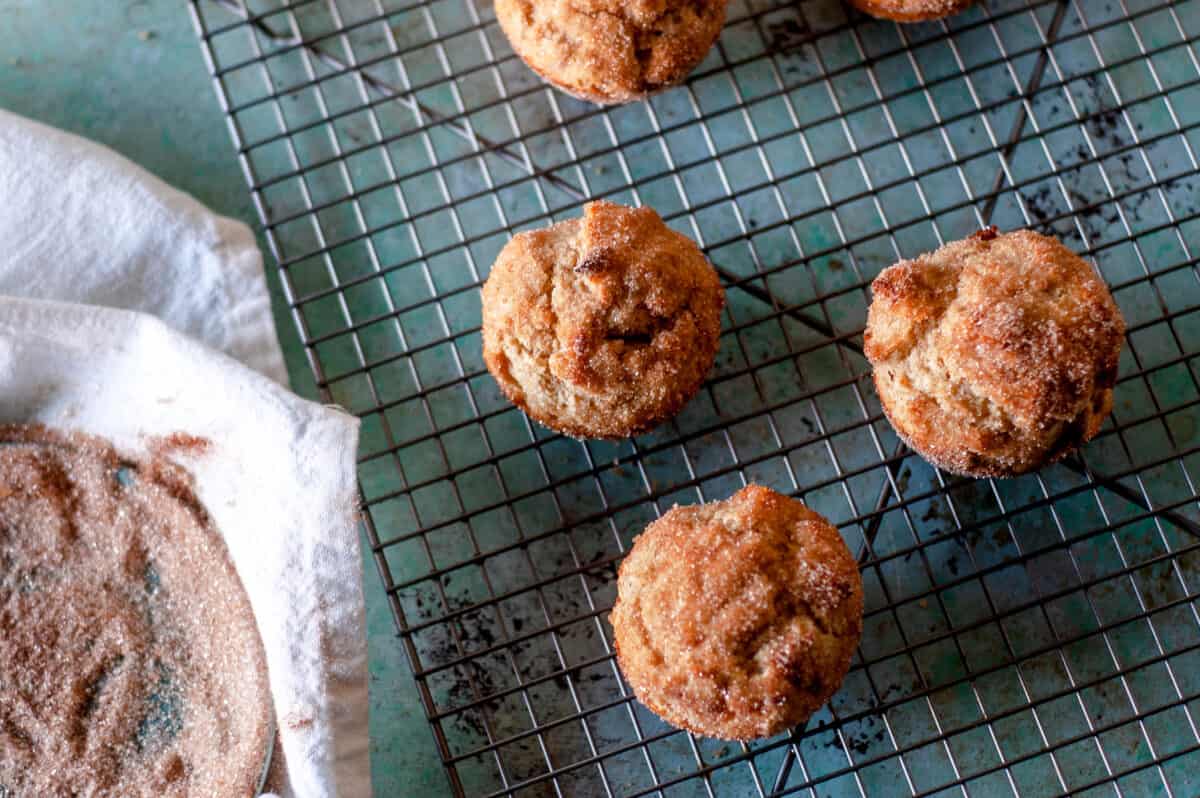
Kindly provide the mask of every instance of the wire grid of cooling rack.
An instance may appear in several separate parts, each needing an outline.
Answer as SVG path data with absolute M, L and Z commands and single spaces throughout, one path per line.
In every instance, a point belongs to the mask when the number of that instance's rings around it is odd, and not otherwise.
M 319 388 L 364 419 L 360 479 L 369 538 L 389 600 L 452 788 L 466 795 L 1200 795 L 1200 514 L 1195 480 L 1200 479 L 1200 166 L 1200 3 L 1120 0 L 995 0 L 944 22 L 902 27 L 866 19 L 836 1 L 733 0 L 720 42 L 685 86 L 635 105 L 601 110 L 547 89 L 512 55 L 485 0 L 192 0 L 190 9 Z M 1080 455 L 1021 480 L 969 481 L 938 473 L 902 447 L 882 416 L 860 348 L 870 279 L 884 267 L 990 224 L 1051 231 L 1096 262 L 1130 327 L 1112 419 Z M 803 730 L 749 745 L 719 743 L 672 730 L 634 701 L 614 662 L 606 614 L 614 598 L 616 566 L 637 532 L 673 503 L 723 498 L 752 480 L 798 495 L 837 524 L 861 562 L 867 601 L 863 643 L 842 690 Z M 574 215 L 593 196 L 649 205 L 703 245 L 729 293 L 720 356 L 707 386 L 675 422 L 623 443 L 574 442 L 541 430 L 504 401 L 480 361 L 478 285 L 512 232 Z

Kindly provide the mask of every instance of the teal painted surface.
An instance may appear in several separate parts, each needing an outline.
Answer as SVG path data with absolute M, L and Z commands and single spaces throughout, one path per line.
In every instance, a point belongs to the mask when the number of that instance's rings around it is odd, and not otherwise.
M 0 107 L 93 139 L 110 147 L 223 214 L 238 218 L 260 231 L 186 8 L 181 3 L 164 0 L 84 4 L 63 0 L 0 0 Z M 394 642 L 395 628 L 372 561 L 365 556 L 368 633 L 371 640 L 372 768 L 377 795 L 431 795 L 449 791 L 402 649 Z M 312 379 L 272 269 L 268 269 L 275 305 L 275 313 L 294 387 L 303 395 L 314 396 Z
M 242 220 L 258 229 L 255 215 L 186 10 L 181 4 L 157 0 L 97 4 L 84 13 L 78 3 L 63 1 L 0 0 L 0 107 L 87 137 L 110 147 L 219 212 Z M 268 269 L 293 384 L 305 395 L 313 396 L 312 382 L 301 349 L 279 300 L 278 282 Z
M 332 125 L 338 143 L 363 149 L 348 167 L 365 217 L 390 228 L 371 241 L 386 276 L 377 279 L 365 244 L 340 247 L 324 262 L 304 225 L 293 225 L 285 242 L 298 292 L 312 294 L 362 278 L 345 296 L 371 360 L 395 359 L 363 377 L 336 296 L 313 299 L 304 307 L 336 399 L 365 417 L 362 482 L 378 528 L 389 538 L 417 527 L 413 507 L 380 498 L 405 488 L 384 433 L 385 422 L 403 442 L 397 459 L 411 482 L 429 482 L 414 499 L 426 525 L 527 493 L 512 518 L 482 511 L 428 533 L 429 553 L 413 538 L 387 547 L 390 568 L 410 621 L 432 621 L 486 597 L 482 574 L 517 594 L 498 619 L 482 613 L 463 623 L 470 651 L 521 633 L 522 642 L 472 659 L 488 693 L 546 675 L 560 656 L 588 662 L 604 654 L 604 622 L 569 624 L 551 634 L 543 599 L 561 619 L 611 604 L 613 570 L 591 571 L 580 588 L 546 576 L 573 573 L 575 550 L 583 563 L 616 555 L 653 515 L 628 446 L 547 441 L 535 456 L 526 446 L 540 432 L 513 410 L 490 415 L 485 426 L 424 437 L 508 406 L 486 377 L 462 391 L 456 376 L 480 373 L 477 291 L 454 291 L 476 280 L 507 235 L 506 228 L 575 213 L 573 199 L 487 158 L 492 178 L 507 185 L 496 201 L 461 203 L 475 246 L 461 246 L 443 212 L 427 173 L 470 149 L 443 125 L 420 126 L 397 104 L 377 107 L 410 211 L 399 210 L 370 127 L 353 113 Z M 1153 707 L 1163 702 L 1164 666 L 1131 667 L 1157 650 L 1145 626 L 1096 631 L 1138 611 L 1129 583 L 1158 606 L 1181 593 L 1152 560 L 1189 540 L 1170 523 L 1157 527 L 1109 492 L 1072 494 L 1080 479 L 1059 467 L 996 487 L 976 482 L 937 494 L 938 475 L 913 457 L 897 475 L 898 491 L 922 498 L 886 514 L 872 546 L 877 563 L 864 574 L 871 615 L 862 653 L 872 668 L 853 672 L 831 708 L 857 719 L 834 731 L 826 708 L 799 745 L 810 776 L 830 774 L 820 794 L 894 794 L 905 777 L 895 745 L 914 745 L 903 761 L 920 788 L 944 784 L 958 771 L 989 773 L 969 788 L 977 796 L 1010 795 L 1009 774 L 1019 790 L 1042 795 L 1060 767 L 1072 785 L 1102 773 L 1098 747 L 1073 745 L 1049 757 L 1039 739 L 1070 739 L 1097 719 L 1126 717 L 1125 688 Z M 735 115 L 717 113 L 731 98 L 717 80 L 698 86 L 716 147 L 749 233 L 720 200 L 721 179 L 686 95 L 676 92 L 611 112 L 613 144 L 650 133 L 652 108 L 680 177 L 668 180 L 660 147 L 626 146 L 622 153 L 640 197 L 688 233 L 702 233 L 717 264 L 743 278 L 766 266 L 773 296 L 786 306 L 811 306 L 816 295 L 835 330 L 849 334 L 863 325 L 864 293 L 848 290 L 903 254 L 910 256 L 977 228 L 971 199 L 989 191 L 997 168 L 990 132 L 1012 129 L 1016 106 L 1004 75 L 975 72 L 987 115 L 964 115 L 946 125 L 946 138 L 911 133 L 934 122 L 926 96 L 899 93 L 923 83 L 904 58 L 877 69 L 918 181 L 888 139 L 868 73 L 850 68 L 831 81 L 843 105 L 859 111 L 835 122 L 827 85 L 809 82 L 780 97 L 759 36 L 742 24 L 722 36 L 744 98 L 761 98 L 748 109 L 788 211 L 754 188 L 767 179 L 758 157 L 742 159 L 750 131 Z M 729 495 L 743 476 L 795 492 L 841 526 L 855 550 L 863 543 L 856 517 L 879 496 L 878 449 L 893 451 L 897 441 L 884 424 L 873 442 L 852 391 L 839 385 L 859 366 L 748 292 L 730 290 L 728 306 L 740 332 L 721 352 L 711 391 L 684 410 L 677 423 L 688 444 L 674 448 L 668 429 L 645 437 L 640 458 L 659 506 Z M 11 70 L 0 60 L 0 103 L 105 141 L 228 214 L 254 219 L 186 17 L 166 2 L 120 6 L 80 23 L 56 2 L 14 5 L 0 34 L 0 52 L 20 54 Z M 436 794 L 446 788 L 369 558 L 367 590 L 372 654 L 376 786 L 380 795 Z M 470 795 L 500 787 L 499 764 L 509 779 L 539 776 L 545 758 L 531 737 L 475 757 L 489 739 L 522 735 L 530 726 L 521 693 L 462 714 L 472 696 L 462 674 L 442 669 L 429 682 Z M 588 726 L 617 794 L 651 789 L 653 779 L 684 778 L 668 795 L 705 795 L 688 741 L 636 706 L 594 712 Z M 1165 328 L 1145 327 L 1134 342 L 1151 373 L 1118 389 L 1117 415 L 1138 453 L 1168 449 L 1158 425 L 1138 424 L 1163 404 L 1175 446 L 1192 452 L 1200 434 L 1192 377 Z M 1043 185 L 1046 148 L 1058 164 L 1078 162 L 1083 127 L 1069 126 L 1041 141 L 1029 135 L 1011 158 L 1024 203 L 1075 246 L 1123 237 L 1102 203 L 1074 224 L 1054 186 Z M 542 721 L 615 702 L 622 689 L 608 662 L 541 682 L 528 692 Z M 1172 232 L 1138 238 L 1178 320 L 1182 340 L 1198 341 L 1192 276 L 1170 271 L 1186 261 Z M 779 749 L 743 764 L 731 746 L 698 741 L 717 794 L 754 795 L 749 775 L 770 783 L 781 759 Z M 1128 317 L 1143 323 L 1161 314 L 1128 246 L 1096 253 Z M 582 121 L 571 134 L 583 142 L 589 192 L 633 200 L 604 128 Z M 282 181 L 266 193 L 278 219 L 305 211 L 285 148 L 260 144 L 252 154 L 259 176 Z M 307 176 L 333 240 L 359 232 L 344 176 L 331 169 Z M 273 135 L 276 109 L 295 126 L 320 118 L 312 92 L 297 92 L 239 114 L 253 141 Z M 790 84 L 854 63 L 856 47 L 844 31 L 821 38 L 822 65 L 798 51 L 777 56 Z M 511 135 L 507 110 L 473 83 L 472 124 L 496 140 Z M 591 753 L 578 725 L 559 725 L 545 739 L 556 764 L 584 761 Z M 1120 726 L 1101 741 L 1115 768 L 1149 761 L 1146 746 Z M 443 623 L 413 637 L 427 668 L 460 656 Z M 596 496 L 568 478 L 597 468 L 609 505 L 625 507 L 607 524 L 573 523 L 595 509 Z M 1146 481 L 1161 505 L 1194 495 L 1182 472 L 1157 469 Z M 305 57 L 282 46 L 269 60 L 276 88 L 304 82 Z M 326 130 L 295 136 L 296 160 L 309 167 L 333 154 Z M 258 71 L 245 68 L 226 79 L 235 104 L 253 104 L 265 91 Z M 1169 651 L 1194 640 L 1193 618 L 1161 615 L 1154 622 Z M 397 13 L 388 25 L 414 49 L 425 35 L 424 5 Z M 435 86 L 424 99 L 445 113 L 454 108 L 426 50 L 409 66 Z M 957 77 L 928 90 L 943 115 L 963 113 L 968 92 Z M 1070 116 L 1062 94 L 1046 91 L 1030 105 L 1039 125 L 1052 127 Z M 1005 716 L 934 746 L 933 712 L 956 727 L 975 722 L 982 706 Z M 1088 456 L 1115 473 L 1136 464 L 1111 436 L 1092 445 Z M 1083 82 L 1072 101 L 1089 115 L 1115 105 L 1105 82 Z M 1129 124 L 1145 135 L 1171 128 L 1161 104 L 1131 107 Z M 1192 182 L 1174 181 L 1162 195 L 1196 233 Z M 1196 752 L 1163 766 L 1179 794 L 1194 795 Z M 1086 38 L 1056 47 L 1056 62 L 1074 75 L 1092 62 Z M 601 794 L 596 770 L 578 767 L 561 781 L 566 795 Z M 369 26 L 349 36 L 360 59 L 387 54 L 387 39 Z M 1156 745 L 1169 751 L 1190 734 L 1176 715 L 1155 724 Z M 1069 173 L 1066 187 L 1089 199 L 1106 197 L 1094 169 Z M 925 47 L 916 61 L 929 76 L 948 74 L 955 64 L 943 48 Z M 1116 149 L 1132 141 L 1132 131 L 1103 113 L 1090 123 Z M 998 43 L 968 31 L 957 40 L 974 61 L 999 57 Z M 536 163 L 570 162 L 555 136 L 542 136 L 529 145 Z M 483 173 L 448 169 L 456 199 L 482 192 Z M 1035 45 L 1041 35 L 1027 20 L 1004 27 L 1009 50 Z M 520 108 L 525 126 L 554 128 L 556 118 L 542 98 Z M 1146 75 L 1132 69 L 1113 72 L 1121 96 L 1146 96 Z M 230 33 L 215 48 L 228 66 L 251 56 L 243 38 Z M 1014 191 L 999 196 L 995 219 L 1006 227 L 1022 224 Z M 860 28 L 871 53 L 893 46 L 893 26 Z M 1108 167 L 1120 192 L 1147 182 L 1127 163 Z M 1155 149 L 1160 175 L 1184 171 L 1185 152 Z M 359 102 L 352 84 L 334 79 L 326 87 L 337 108 Z M 1175 109 L 1189 127 L 1197 120 L 1193 88 L 1176 92 Z M 459 3 L 429 3 L 443 29 L 457 30 Z M 730 444 L 702 431 L 723 427 L 749 467 L 727 472 Z M 300 16 L 307 30 L 324 30 L 327 3 L 311 3 Z M 1154 202 L 1128 211 L 1135 231 L 1158 224 Z M 393 324 L 370 324 L 388 302 L 414 305 Z M 468 473 L 494 450 L 499 453 L 495 482 Z M 423 414 L 416 375 L 428 385 L 449 385 Z M 1195 650 L 1174 665 L 1194 697 Z M 1124 785 L 1125 794 L 1160 794 L 1144 772 Z M 960 175 L 933 169 L 948 158 L 947 140 L 964 159 Z M 808 17 L 843 13 L 836 0 L 803 4 Z M 813 155 L 785 136 L 793 110 Z M 831 484 L 834 454 L 860 477 Z M 1180 557 L 1181 584 L 1196 585 L 1198 561 Z M 1061 594 L 1044 609 L 1009 610 L 1053 590 Z M 1098 686 L 1070 695 L 1067 667 Z M 816 419 L 835 431 L 831 446 L 812 443 Z M 851 755 L 877 763 L 854 775 L 841 773 Z M 405 353 L 439 338 L 442 324 L 457 343 Z M 764 427 L 765 407 L 773 407 L 783 445 Z M 1149 43 L 1169 26 L 1161 16 L 1142 30 Z M 1038 697 L 1067 692 L 1028 711 L 1027 684 Z M 864 202 L 866 176 L 889 189 Z M 1022 760 L 1007 775 L 994 770 L 1001 755 Z M 937 229 L 923 221 L 923 198 L 933 200 Z M 297 352 L 289 318 L 279 317 L 290 353 Z M 1032 58 L 1013 63 L 1016 81 L 1027 80 Z M 477 548 L 491 555 L 485 570 L 468 563 Z M 640 733 L 656 738 L 646 749 L 625 749 Z M 990 601 L 1003 609 L 1001 621 L 984 624 Z M 435 306 L 418 304 L 434 289 L 449 296 Z M 428 260 L 414 251 L 414 240 L 442 253 Z M 204 3 L 217 25 L 230 21 L 213 2 Z M 1152 564 L 1120 577 L 1124 559 Z M 898 657 L 906 639 L 920 641 L 914 657 Z M 1165 74 L 1191 63 L 1177 58 L 1159 64 Z M 526 549 L 514 546 L 520 535 L 544 537 Z M 301 358 L 291 358 L 296 380 L 308 376 Z M 1037 504 L 1043 489 L 1057 498 L 1052 508 Z M 419 581 L 432 569 L 448 570 L 442 580 Z M 1129 676 L 1115 677 L 1110 647 Z M 560 97 L 569 118 L 586 113 Z M 946 686 L 925 700 L 920 685 Z M 788 349 L 807 349 L 792 369 Z M 1001 522 L 1001 506 L 1023 509 Z M 515 68 L 512 83 L 533 78 Z M 868 713 L 887 700 L 886 716 Z

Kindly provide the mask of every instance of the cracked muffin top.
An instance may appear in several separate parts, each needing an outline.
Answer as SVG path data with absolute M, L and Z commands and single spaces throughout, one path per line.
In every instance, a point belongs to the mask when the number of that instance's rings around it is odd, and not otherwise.
M 834 526 L 802 503 L 761 486 L 749 485 L 725 501 L 672 509 L 644 530 L 619 569 L 617 600 L 611 616 L 619 664 L 640 702 L 672 724 L 706 736 L 738 741 L 769 736 L 802 723 L 831 697 L 843 681 L 862 632 L 863 593 L 857 564 Z
M 572 95 L 598 103 L 621 103 L 636 100 L 680 82 L 705 56 L 720 32 L 725 18 L 727 0 L 495 0 L 495 10 L 498 21 L 517 54 L 539 75 Z
M 1106 285 L 1084 261 L 1055 238 L 1024 230 L 999 235 L 991 228 L 912 260 L 900 261 L 875 278 L 864 343 L 881 403 L 897 433 L 923 457 L 942 469 L 969 476 L 1016 476 L 1054 461 L 1094 436 L 1110 411 L 1125 323 Z
M 642 433 L 676 414 L 695 394 L 713 363 L 717 351 L 724 294 L 717 275 L 694 242 L 667 227 L 652 208 L 633 209 L 602 201 L 586 204 L 583 217 L 516 235 L 500 252 L 482 292 L 483 360 L 508 398 L 541 424 L 577 438 L 620 438 Z

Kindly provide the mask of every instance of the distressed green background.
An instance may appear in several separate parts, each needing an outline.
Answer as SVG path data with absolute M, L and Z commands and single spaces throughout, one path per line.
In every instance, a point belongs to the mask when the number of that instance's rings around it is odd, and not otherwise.
M 0 107 L 61 128 L 109 146 L 219 212 L 259 228 L 185 5 L 171 0 L 135 0 L 131 2 L 80 3 L 69 0 L 0 0 Z M 371 646 L 372 756 L 373 777 L 378 795 L 432 794 L 449 791 L 400 646 L 393 644 L 394 624 L 380 590 L 373 563 L 367 560 L 366 587 L 369 637 L 384 644 Z M 276 276 L 269 268 L 277 322 L 295 389 L 308 397 L 314 396 L 313 383 L 290 318 L 281 303 Z

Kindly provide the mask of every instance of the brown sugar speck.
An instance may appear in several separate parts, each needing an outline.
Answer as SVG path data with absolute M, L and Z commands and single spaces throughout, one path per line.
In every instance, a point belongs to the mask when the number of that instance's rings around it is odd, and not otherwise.
M 253 796 L 267 753 L 271 711 L 264 653 L 250 605 L 220 537 L 182 479 L 168 486 L 155 479 L 161 468 L 124 459 L 104 440 L 31 426 L 0 426 L 0 614 L 0 793 L 16 798 L 86 796 Z
M 985 242 L 995 239 L 999 235 L 998 228 L 994 225 L 981 229 L 970 236 L 979 241 Z
M 163 780 L 168 783 L 172 783 L 180 781 L 186 774 L 186 767 L 181 757 L 177 754 L 172 754 L 164 760 L 161 772 Z

